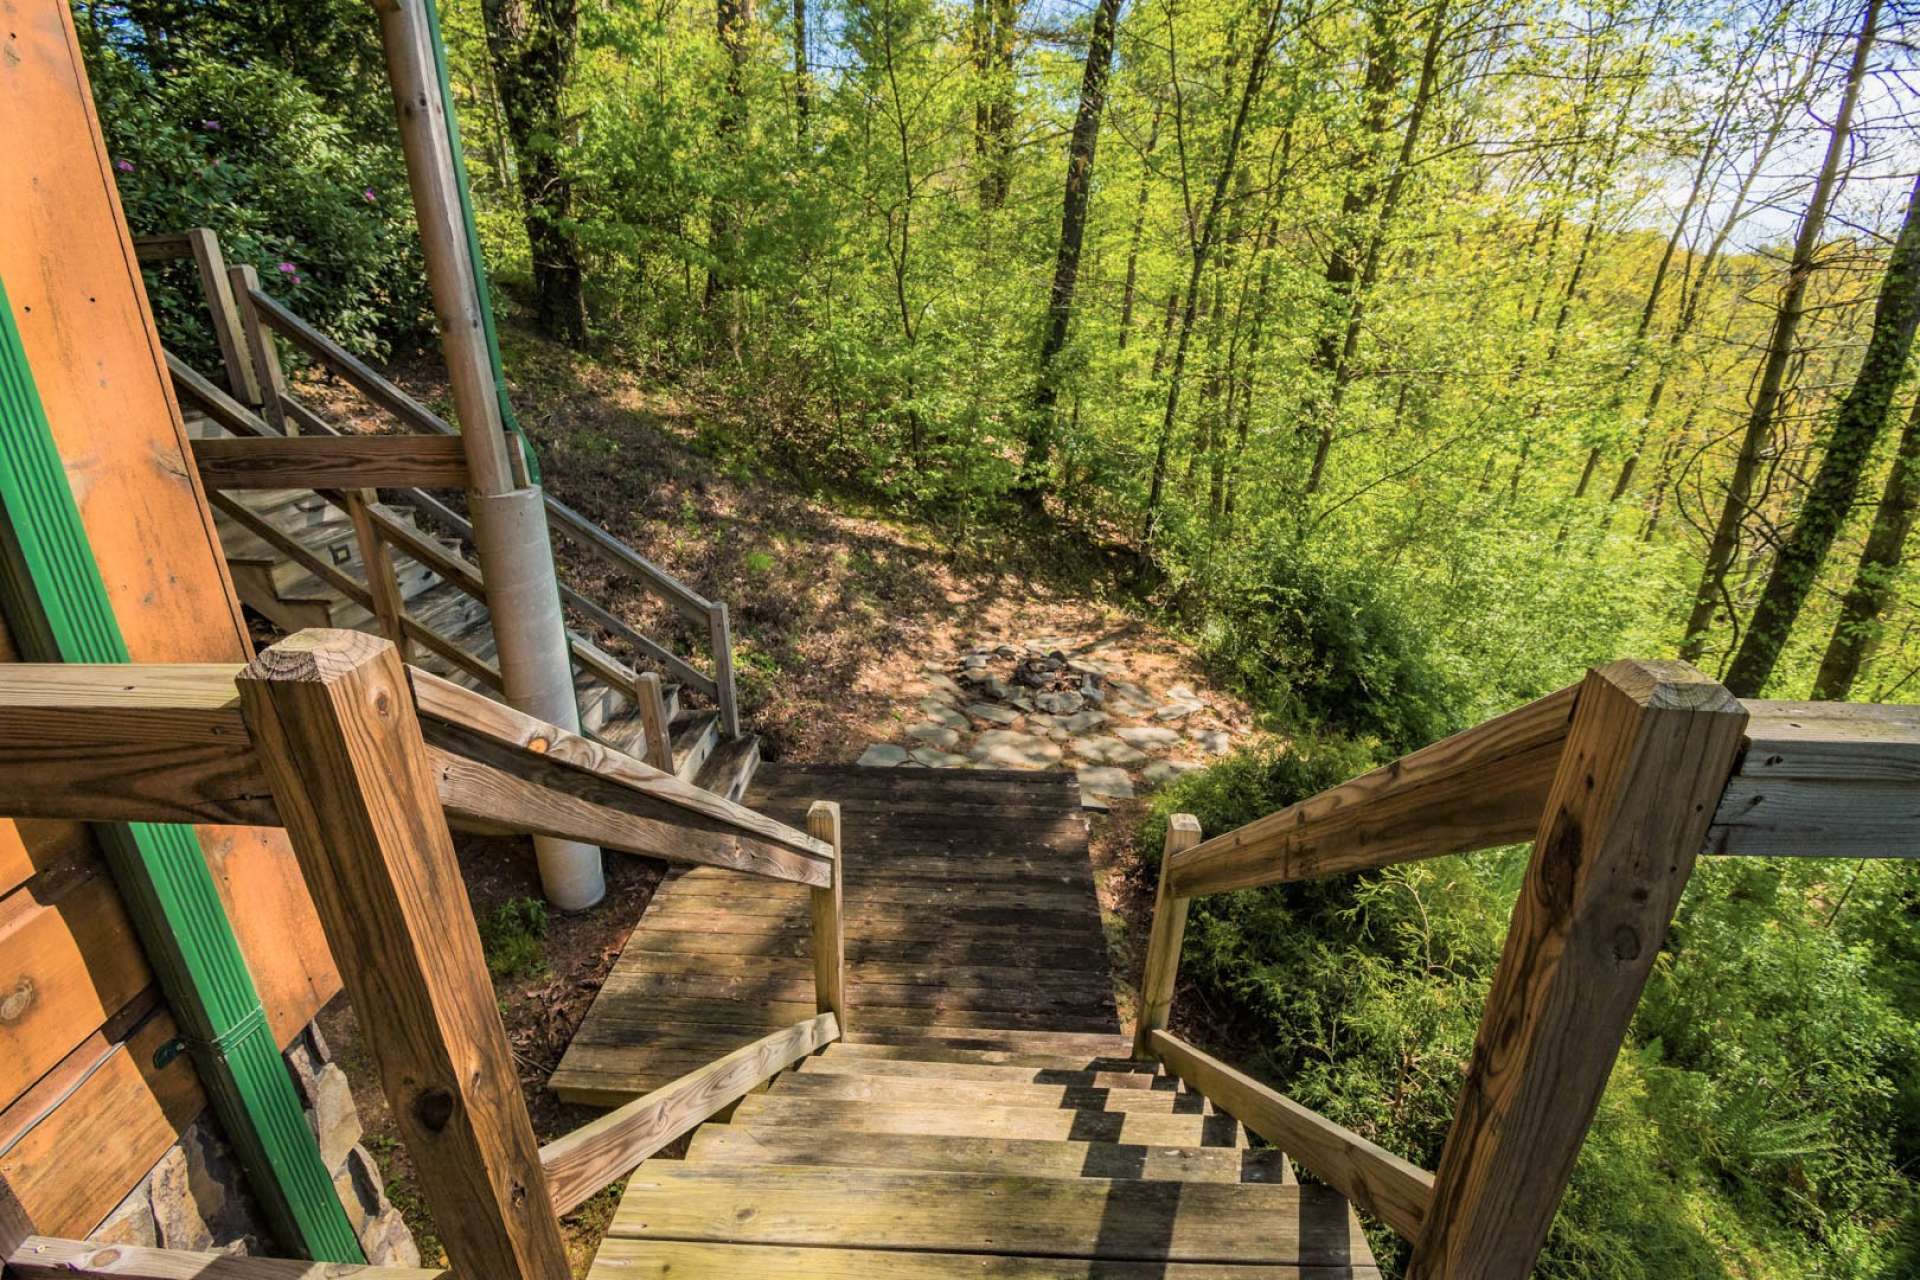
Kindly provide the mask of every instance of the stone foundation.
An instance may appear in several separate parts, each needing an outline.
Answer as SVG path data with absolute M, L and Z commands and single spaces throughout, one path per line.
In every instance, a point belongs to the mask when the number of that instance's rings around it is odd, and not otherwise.
M 196 1118 L 177 1142 L 88 1238 L 104 1243 L 256 1255 L 286 1255 L 275 1243 L 211 1112 Z M 283 1056 L 341 1201 L 371 1265 L 420 1266 L 420 1253 L 399 1211 L 388 1201 L 378 1166 L 360 1142 L 362 1128 L 345 1074 L 332 1060 L 316 1026 L 309 1026 Z

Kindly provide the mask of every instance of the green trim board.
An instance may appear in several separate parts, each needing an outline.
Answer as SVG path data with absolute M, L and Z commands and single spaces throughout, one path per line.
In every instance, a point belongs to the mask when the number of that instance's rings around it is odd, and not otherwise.
M 195 833 L 188 825 L 95 823 L 92 827 L 227 1136 L 280 1242 L 316 1260 L 360 1263 L 366 1260 L 324 1164 Z M 33 378 L 4 285 L 0 280 L 0 603 L 21 652 L 29 661 L 130 662 Z

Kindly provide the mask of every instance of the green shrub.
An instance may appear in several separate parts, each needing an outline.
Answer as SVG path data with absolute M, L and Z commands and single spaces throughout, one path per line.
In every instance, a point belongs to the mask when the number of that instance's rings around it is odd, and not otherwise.
M 91 69 L 102 124 L 129 224 L 137 235 L 206 226 L 216 231 L 230 263 L 255 265 L 265 290 L 353 349 L 379 354 L 390 339 L 422 329 L 427 299 L 403 160 L 390 135 L 364 136 L 293 76 L 268 66 L 186 58 L 157 78 L 135 59 L 111 47 L 94 51 Z M 191 262 L 149 266 L 149 294 L 165 341 L 204 368 L 215 355 L 203 296 Z
M 547 908 L 543 901 L 533 898 L 515 898 L 501 903 L 479 922 L 479 930 L 489 969 L 496 979 L 508 980 L 537 974 L 545 969 L 544 944 L 547 927 Z

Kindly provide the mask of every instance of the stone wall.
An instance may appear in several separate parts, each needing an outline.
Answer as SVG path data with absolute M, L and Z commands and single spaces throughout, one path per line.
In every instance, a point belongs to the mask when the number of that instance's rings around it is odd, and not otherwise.
M 287 1251 L 275 1244 L 212 1113 L 203 1113 L 89 1238 L 100 1242 L 188 1250 L 283 1256 Z M 392 1266 L 419 1266 L 419 1251 L 398 1210 L 388 1201 L 379 1169 L 361 1142 L 362 1129 L 345 1073 L 334 1063 L 316 1025 L 308 1027 L 283 1056 L 340 1198 L 370 1264 Z

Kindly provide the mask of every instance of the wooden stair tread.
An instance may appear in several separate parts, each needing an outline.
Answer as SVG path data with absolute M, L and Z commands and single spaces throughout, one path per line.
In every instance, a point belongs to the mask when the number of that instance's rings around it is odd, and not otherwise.
M 987 1029 L 960 1031 L 943 1028 L 918 1034 L 894 1032 L 862 1027 L 856 1024 L 843 1043 L 862 1045 L 894 1045 L 916 1050 L 929 1047 L 974 1050 L 1014 1051 L 1059 1057 L 1094 1057 L 1131 1058 L 1132 1040 L 1124 1035 L 1045 1030 Z
M 1004 1173 L 1054 1177 L 1092 1177 L 1188 1181 L 1284 1183 L 1294 1181 L 1290 1165 L 1277 1149 L 1132 1144 L 1062 1140 L 862 1133 L 835 1128 L 752 1128 L 710 1123 L 696 1131 L 685 1158 L 692 1165 L 826 1165 L 844 1167 L 903 1168 L 945 1172 Z
M 669 733 L 674 773 L 684 780 L 693 781 L 718 742 L 720 734 L 720 718 L 717 711 L 682 710 L 669 721 Z
M 950 1082 L 1054 1085 L 1074 1087 L 1179 1092 L 1183 1087 L 1176 1078 L 1151 1069 L 1133 1070 L 1040 1067 L 972 1061 L 930 1061 L 910 1058 L 860 1057 L 820 1054 L 801 1060 L 793 1070 L 809 1074 L 844 1074 L 869 1077 L 884 1076 L 930 1081 L 925 1087 L 938 1089 Z
M 775 1080 L 768 1091 L 770 1096 L 907 1104 L 931 1100 L 946 1108 L 976 1105 L 1001 1107 L 1202 1116 L 1216 1114 L 1210 1103 L 1198 1093 L 1168 1089 L 1109 1089 L 1097 1086 L 977 1081 L 946 1079 L 935 1082 L 904 1077 L 798 1071 L 786 1073 Z
M 1152 1077 L 1160 1071 L 1157 1063 L 1136 1061 L 1125 1055 L 1053 1054 L 1017 1049 L 979 1049 L 936 1044 L 915 1045 L 864 1042 L 840 1040 L 826 1047 L 818 1057 L 823 1063 L 851 1059 L 861 1062 L 893 1061 L 936 1064 L 983 1065 L 1064 1072 L 1135 1072 Z
M 749 789 L 760 760 L 760 740 L 757 734 L 744 734 L 737 738 L 720 740 L 713 748 L 693 780 L 695 785 L 735 802 L 739 802 Z M 805 829 L 804 813 L 798 826 Z
M 848 1248 L 910 1249 L 1161 1262 L 1351 1265 L 1372 1259 L 1351 1207 L 1338 1194 L 1318 1186 L 1046 1177 L 855 1168 L 772 1166 L 738 1168 L 655 1161 L 634 1172 L 607 1234 L 616 1237 Z
M 1380 1280 L 1380 1271 L 1372 1265 L 1295 1267 L 1254 1264 L 1140 1262 L 1117 1260 L 1067 1261 L 1057 1257 L 755 1245 L 706 1242 L 608 1238 L 598 1252 L 588 1280 L 735 1280 L 746 1275 L 759 1280 Z
M 1226 1115 L 1187 1115 L 972 1104 L 940 1107 L 927 1098 L 914 1102 L 875 1102 L 829 1099 L 770 1092 L 748 1096 L 737 1108 L 731 1122 L 755 1130 L 785 1127 L 830 1127 L 861 1132 L 961 1137 L 998 1137 L 1133 1143 L 1158 1145 L 1234 1147 L 1246 1144 L 1238 1122 Z

